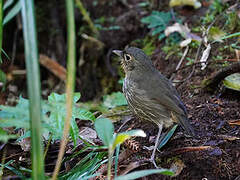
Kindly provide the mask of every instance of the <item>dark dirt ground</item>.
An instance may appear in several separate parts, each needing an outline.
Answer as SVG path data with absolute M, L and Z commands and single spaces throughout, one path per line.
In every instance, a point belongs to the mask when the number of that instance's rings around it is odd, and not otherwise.
M 205 179 L 211 180 L 220 179 L 230 179 L 232 180 L 240 178 L 240 127 L 228 124 L 231 120 L 240 120 L 240 94 L 233 91 L 227 90 L 220 95 L 221 91 L 208 92 L 201 87 L 202 80 L 215 73 L 222 67 L 216 64 L 212 64 L 202 71 L 197 66 L 190 79 L 182 83 L 177 83 L 177 88 L 187 108 L 190 121 L 198 137 L 185 137 L 181 128 L 179 127 L 170 141 L 165 145 L 157 156 L 157 161 L 162 168 L 169 168 L 173 162 L 181 162 L 183 169 L 177 177 L 170 178 L 162 175 L 153 175 L 142 179 Z M 143 12 L 135 6 L 140 1 L 136 0 L 128 1 L 129 7 L 123 3 L 113 1 L 114 8 L 107 6 L 107 1 L 101 1 L 98 8 L 94 7 L 84 1 L 93 18 L 101 17 L 101 15 L 117 17 L 116 23 L 121 26 L 121 30 L 101 32 L 100 38 L 106 45 L 104 53 L 98 58 L 107 59 L 104 62 L 98 61 L 95 71 L 83 71 L 77 75 L 84 77 L 81 82 L 89 78 L 95 83 L 89 89 L 79 88 L 83 95 L 84 100 L 89 100 L 99 94 L 95 92 L 101 91 L 101 74 L 105 74 L 110 79 L 114 79 L 116 83 L 118 79 L 114 68 L 106 57 L 107 53 L 114 48 L 119 48 L 123 49 L 125 45 L 130 44 L 133 39 L 142 38 L 148 33 L 147 29 L 140 24 L 139 19 L 147 12 Z M 123 166 L 132 162 L 137 161 L 142 158 L 149 158 L 152 153 L 142 149 L 143 145 L 153 145 L 149 141 L 149 137 L 157 135 L 157 128 L 147 123 L 142 123 L 134 118 L 126 127 L 142 128 L 148 135 L 147 139 L 137 138 L 136 141 L 140 146 L 140 150 L 132 154 L 118 165 Z M 171 60 L 166 61 L 164 57 L 167 56 L 161 50 L 162 43 L 156 43 L 156 49 L 152 55 L 152 59 L 157 68 L 166 76 L 170 77 L 179 60 L 173 56 Z M 10 142 L 0 146 L 1 155 L 3 146 L 7 149 L 5 161 L 10 159 L 14 159 L 18 162 L 17 166 L 29 166 L 30 162 L 29 153 L 23 152 L 19 146 Z M 4 94 L 1 94 L 1 104 L 5 104 L 8 99 L 8 104 L 15 104 L 10 101 L 21 94 L 26 94 L 25 78 L 21 77 L 10 82 L 7 86 L 16 85 L 19 91 L 12 91 L 8 89 Z M 182 8 L 177 9 L 178 13 L 182 14 L 190 25 L 197 22 L 193 19 L 206 13 L 207 5 L 200 10 L 186 10 Z M 51 145 L 46 160 L 46 172 L 51 172 L 54 166 L 54 160 L 56 160 L 59 146 L 59 142 Z M 185 79 L 192 72 L 192 66 L 177 72 L 176 79 L 181 80 Z M 53 77 L 46 69 L 42 68 L 41 72 L 45 74 L 43 78 L 45 82 L 50 78 L 55 87 L 60 82 Z M 184 147 L 199 147 L 201 146 L 211 146 L 211 149 L 185 152 Z M 50 50 L 42 45 L 45 43 L 40 39 L 40 51 L 47 54 L 51 51 L 51 43 L 49 46 Z M 137 169 L 146 169 L 153 168 L 152 164 L 139 166 Z M 164 1 L 158 6 L 158 10 L 162 10 L 168 3 Z M 212 52 L 212 56 L 217 55 L 217 48 Z M 94 68 L 94 67 L 86 65 L 81 69 Z M 119 87 L 111 87 L 109 91 L 119 89 Z M 62 6 L 58 6 L 57 13 L 61 11 Z M 24 63 L 17 63 L 17 66 L 22 67 Z M 42 85 L 44 90 L 49 88 L 49 86 Z M 12 176 L 10 178 L 6 177 L 5 179 L 18 179 Z M 20 162 L 19 158 L 27 160 Z M 21 52 L 17 57 L 21 59 Z M 56 54 L 56 58 L 62 55 Z M 77 22 L 82 22 L 78 18 Z M 57 48 L 53 47 L 52 51 Z M 45 31 L 40 32 L 45 34 Z M 65 41 L 63 39 L 58 41 Z

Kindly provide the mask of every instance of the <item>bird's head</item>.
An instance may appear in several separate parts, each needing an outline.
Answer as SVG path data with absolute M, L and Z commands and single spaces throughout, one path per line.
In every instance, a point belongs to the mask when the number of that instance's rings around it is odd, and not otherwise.
M 120 57 L 121 57 L 121 63 L 124 70 L 126 74 L 132 71 L 137 71 L 146 70 L 154 67 L 153 66 L 151 59 L 140 49 L 135 47 L 129 47 L 122 51 L 120 50 L 113 50 L 113 54 L 114 53 Z

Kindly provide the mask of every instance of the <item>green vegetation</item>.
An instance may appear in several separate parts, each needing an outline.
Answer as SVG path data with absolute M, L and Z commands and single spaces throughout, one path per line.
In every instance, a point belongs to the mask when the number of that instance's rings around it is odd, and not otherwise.
M 111 32 L 105 36 L 113 37 L 111 33 L 118 32 L 121 36 L 126 35 L 127 39 L 132 35 L 130 20 L 126 27 L 116 23 L 118 17 L 104 15 L 96 18 L 97 13 L 92 16 L 82 0 L 65 0 L 66 16 L 61 20 L 67 22 L 67 36 L 63 38 L 67 39 L 67 77 L 65 95 L 52 92 L 49 96 L 45 95 L 48 100 L 42 100 L 42 95 L 40 76 L 38 47 L 36 22 L 34 4 L 33 0 L 0 0 L 0 55 L 0 63 L 2 63 L 2 53 L 11 60 L 2 48 L 4 33 L 3 29 L 18 15 L 22 23 L 23 39 L 19 40 L 24 46 L 27 77 L 27 99 L 17 93 L 15 105 L 0 105 L 0 142 L 7 143 L 14 140 L 18 143 L 27 138 L 31 138 L 31 165 L 22 166 L 15 166 L 16 161 L 12 159 L 6 159 L 2 156 L 0 167 L 0 180 L 4 171 L 7 170 L 24 180 L 31 175 L 33 179 L 47 179 L 44 169 L 44 161 L 48 155 L 49 145 L 61 140 L 61 148 L 53 179 L 89 179 L 103 174 L 97 172 L 103 165 L 107 165 L 107 179 L 113 178 L 118 180 L 123 179 L 134 179 L 157 173 L 170 176 L 174 175 L 173 171 L 168 169 L 154 169 L 131 172 L 122 176 L 118 176 L 119 156 L 123 149 L 120 144 L 135 136 L 146 137 L 146 133 L 139 129 L 116 133 L 113 122 L 118 122 L 130 114 L 127 108 L 127 102 L 119 87 L 123 84 L 123 74 L 118 63 L 116 73 L 109 84 L 109 73 L 102 69 L 103 60 L 107 63 L 106 53 L 110 49 L 101 40 L 107 37 L 101 37 L 101 33 Z M 155 5 L 153 1 L 140 2 L 136 6 L 145 13 L 139 20 L 140 28 L 149 31 L 133 40 L 129 44 L 140 47 L 149 56 L 159 53 L 159 59 L 169 61 L 173 57 L 180 59 L 183 55 L 183 50 L 180 43 L 183 39 L 194 36 L 201 37 L 203 32 L 209 27 L 209 31 L 206 37 L 207 41 L 203 43 L 199 40 L 194 39 L 187 45 L 189 50 L 181 66 L 185 66 L 198 64 L 195 58 L 198 47 L 210 44 L 214 46 L 211 59 L 214 68 L 218 67 L 222 68 L 229 65 L 239 50 L 240 23 L 237 11 L 226 12 L 229 5 L 219 0 L 214 0 L 205 15 L 198 19 L 200 21 L 187 26 L 183 15 L 178 16 L 172 11 L 162 11 L 150 10 Z M 79 69 L 86 64 L 94 64 L 86 67 L 86 71 L 93 70 L 98 79 L 103 83 L 102 91 L 96 90 L 96 99 L 85 102 L 81 101 L 81 94 L 75 91 L 76 64 L 77 56 L 80 60 Z M 131 8 L 126 1 L 105 1 L 95 0 L 90 3 L 96 9 L 102 4 L 110 7 L 119 3 L 119 7 L 114 6 L 116 12 Z M 97 143 L 82 136 L 81 132 L 81 122 L 88 123 L 89 127 L 99 138 Z M 226 87 L 239 91 L 239 73 L 227 77 L 223 82 Z M 184 35 L 178 31 L 174 31 L 167 36 L 164 30 L 177 22 L 181 25 L 187 27 L 191 30 Z M 5 69 L 0 69 L 0 82 L 1 92 L 5 92 L 9 82 L 9 77 Z M 59 173 L 60 166 L 71 159 L 79 158 L 79 156 L 83 157 L 67 171 Z M 160 141 L 158 149 L 162 149 L 171 138 L 177 127 L 175 125 Z M 91 76 L 78 77 L 85 73 L 80 72 L 77 77 L 80 81 L 79 85 L 95 83 Z M 64 156 L 67 141 L 73 146 L 71 156 Z M 101 66 L 104 78 L 100 77 L 98 66 Z M 80 18 L 80 23 L 75 21 L 76 10 Z M 199 85 L 191 85 L 192 90 L 199 89 Z M 79 30 L 78 36 L 75 32 L 75 28 Z M 220 66 L 214 64 L 221 62 Z M 17 133 L 21 130 L 23 134 Z M 47 144 L 43 147 L 43 142 Z
M 164 33 L 164 31 L 169 24 L 172 18 L 171 12 L 163 12 L 153 11 L 151 15 L 148 16 L 141 19 L 141 22 L 145 24 L 149 24 L 148 27 L 149 29 L 153 29 L 152 33 L 152 36 L 159 34 L 158 37 L 159 40 L 161 40 L 166 37 Z

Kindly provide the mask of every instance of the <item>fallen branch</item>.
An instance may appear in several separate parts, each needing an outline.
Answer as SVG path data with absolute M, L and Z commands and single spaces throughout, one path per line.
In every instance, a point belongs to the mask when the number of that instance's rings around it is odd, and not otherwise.
M 199 146 L 197 147 L 187 147 L 177 148 L 167 152 L 163 152 L 160 156 L 162 157 L 172 155 L 182 154 L 187 152 L 191 152 L 200 151 L 209 150 L 213 148 L 210 146 Z
M 222 69 L 212 76 L 205 81 L 205 89 L 210 90 L 210 91 L 215 89 L 222 80 L 224 80 L 224 78 L 234 73 L 240 72 L 240 62 L 235 62 L 237 63 L 234 63 Z

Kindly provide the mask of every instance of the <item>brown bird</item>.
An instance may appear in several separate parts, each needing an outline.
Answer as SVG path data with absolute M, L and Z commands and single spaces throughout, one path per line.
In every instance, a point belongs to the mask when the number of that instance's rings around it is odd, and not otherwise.
M 181 100 L 177 91 L 172 85 L 170 81 L 161 74 L 154 66 L 151 60 L 141 49 L 134 47 L 128 47 L 124 51 L 116 50 L 112 51 L 116 54 L 121 57 L 121 63 L 125 73 L 125 77 L 123 87 L 123 92 L 125 96 L 129 106 L 131 110 L 139 119 L 149 121 L 155 123 L 159 129 L 155 143 L 154 149 L 152 153 L 150 161 L 157 167 L 155 160 L 155 153 L 158 146 L 161 133 L 163 126 L 167 128 L 171 126 L 175 123 L 180 124 L 186 131 L 189 135 L 194 136 L 194 132 L 191 126 L 187 117 L 187 112 L 185 107 Z

